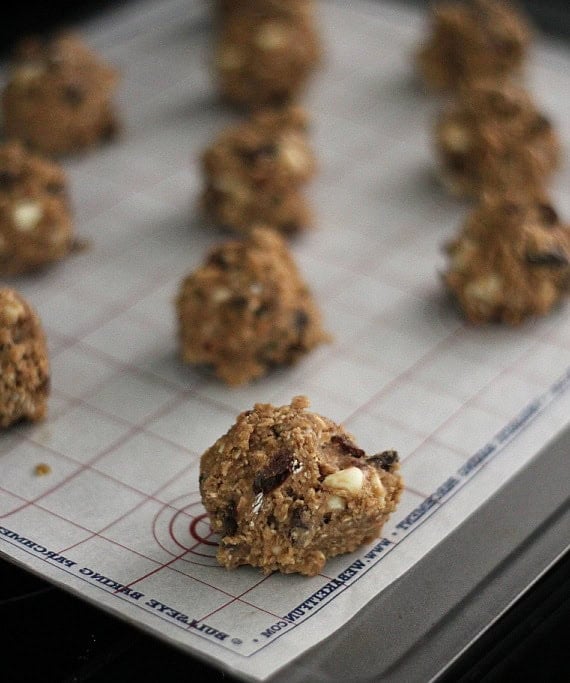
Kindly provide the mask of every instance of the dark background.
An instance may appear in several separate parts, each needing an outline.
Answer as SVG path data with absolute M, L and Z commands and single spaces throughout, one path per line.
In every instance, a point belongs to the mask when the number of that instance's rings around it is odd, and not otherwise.
M 233 679 L 143 634 L 139 631 L 6 562 L 0 561 L 0 682 L 5 683 L 116 683 L 202 680 L 207 677 L 211 681 L 229 681 Z M 534 681 L 553 683 L 570 681 L 570 654 L 567 643 L 570 632 L 570 556 L 566 556 L 475 645 L 461 658 L 441 683 L 455 682 Z M 33 32 L 44 32 L 66 23 L 72 23 L 110 6 L 125 4 L 128 0 L 47 0 L 23 4 L 24 12 L 4 12 L 0 24 L 0 53 L 6 55 L 20 36 Z M 546 33 L 570 40 L 570 0 L 527 0 L 521 3 L 536 24 Z M 400 0 L 407 5 L 428 4 L 420 0 Z

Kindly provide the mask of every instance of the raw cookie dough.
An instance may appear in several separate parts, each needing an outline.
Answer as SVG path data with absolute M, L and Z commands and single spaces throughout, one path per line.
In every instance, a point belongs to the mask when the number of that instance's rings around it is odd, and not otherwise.
M 549 203 L 495 195 L 486 197 L 468 218 L 459 237 L 448 244 L 447 249 L 450 259 L 450 268 L 444 276 L 445 283 L 458 302 L 467 317 L 472 323 L 501 322 L 517 325 L 530 316 L 545 315 L 570 292 L 570 227 L 561 224 L 555 211 Z
M 202 155 L 202 167 L 206 185 L 202 198 L 202 205 L 206 213 L 222 227 L 239 232 L 247 232 L 257 223 L 265 223 L 286 234 L 291 234 L 310 227 L 312 220 L 311 212 L 305 199 L 299 190 L 314 176 L 316 169 L 316 160 L 307 139 L 308 116 L 300 107 L 290 107 L 280 111 L 262 110 L 246 121 L 226 129 Z
M 0 287 L 0 429 L 22 420 L 39 421 L 45 416 L 47 400 L 49 392 L 49 367 L 45 339 L 39 318 L 26 301 L 14 290 Z
M 321 45 L 312 9 L 312 3 L 295 1 L 287 3 L 274 1 L 266 3 L 259 2 L 235 3 L 233 8 L 225 11 L 217 37 L 214 61 L 215 74 L 222 95 L 231 102 L 251 108 L 267 105 L 273 106 L 282 105 L 295 99 L 302 91 L 321 58 Z
M 238 385 L 252 380 L 265 374 L 274 366 L 291 364 L 329 338 L 322 329 L 319 311 L 282 238 L 272 230 L 257 228 L 246 240 L 228 242 L 212 250 L 204 264 L 183 281 L 177 300 L 177 309 L 182 359 L 187 363 L 211 365 L 217 376 L 230 385 Z
M 246 564 L 261 568 L 266 573 L 277 571 L 313 576 L 320 572 L 328 558 L 352 551 L 378 537 L 387 518 L 395 510 L 403 488 L 397 453 L 391 450 L 368 456 L 355 444 L 351 435 L 331 420 L 305 410 L 310 405 L 306 397 L 295 397 L 289 406 L 277 407 L 267 404 L 258 404 L 238 416 L 236 424 L 201 456 L 200 487 L 203 504 L 209 514 L 212 528 L 221 537 L 217 558 L 224 567 L 233 568 Z
M 460 97 L 445 110 L 439 120 L 436 132 L 436 145 L 442 168 L 442 178 L 445 185 L 452 193 L 461 196 L 478 196 L 486 189 L 510 189 L 514 186 L 532 194 L 543 188 L 548 177 L 558 166 L 560 154 L 560 146 L 557 134 L 549 120 L 537 110 L 530 96 L 522 87 L 512 84 L 500 84 L 487 80 L 481 81 L 462 91 Z
M 526 20 L 507 3 L 496 0 L 474 0 L 466 2 L 446 2 L 435 5 L 432 15 L 432 32 L 428 41 L 418 52 L 416 58 L 417 67 L 427 87 L 433 90 L 455 90 L 460 86 L 482 77 L 490 77 L 498 80 L 520 72 L 531 38 L 531 32 Z
M 111 101 L 118 81 L 118 71 L 104 63 L 76 36 L 66 34 L 47 41 L 29 39 L 20 46 L 8 83 L 3 93 L 4 128 L 7 136 L 18 138 L 28 147 L 52 155 L 58 155 L 82 150 L 110 138 L 116 133 L 118 126 L 116 114 Z
M 72 217 L 66 191 L 67 179 L 61 167 L 53 162 L 26 152 L 20 144 L 14 142 L 0 145 L 0 276 L 5 277 L 33 270 L 46 264 L 62 259 L 69 254 L 74 245 Z

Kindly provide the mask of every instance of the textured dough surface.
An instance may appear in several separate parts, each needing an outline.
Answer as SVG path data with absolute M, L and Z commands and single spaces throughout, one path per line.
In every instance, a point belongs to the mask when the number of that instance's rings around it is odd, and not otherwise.
M 118 80 L 118 71 L 102 62 L 77 36 L 65 34 L 48 41 L 29 39 L 20 45 L 11 70 L 11 75 L 3 93 L 3 106 L 5 133 L 9 137 L 17 138 L 29 148 L 51 155 L 58 155 L 83 150 L 111 137 L 118 131 L 117 117 L 112 103 L 112 99 Z
M 207 214 L 220 226 L 238 232 L 248 232 L 255 225 L 261 223 L 271 226 L 285 234 L 296 233 L 310 226 L 312 219 L 307 203 L 300 190 L 314 175 L 316 170 L 316 160 L 307 138 L 308 117 L 304 111 L 297 106 L 278 111 L 268 110 L 260 111 L 244 122 L 224 130 L 202 156 L 202 166 L 205 182 L 202 204 Z
M 322 328 L 320 314 L 311 294 L 301 277 L 286 244 L 278 234 L 268 229 L 257 229 L 241 241 L 230 241 L 212 250 L 205 263 L 182 282 L 177 301 L 177 309 L 182 360 L 191 364 L 203 364 L 211 366 L 219 378 L 232 386 L 248 382 L 267 373 L 275 366 L 291 364 L 329 338 Z
M 4 428 L 21 420 L 39 421 L 45 416 L 49 391 L 49 366 L 45 339 L 39 318 L 26 301 L 15 290 L 0 287 L 0 427 Z
M 418 52 L 416 58 L 417 67 L 427 87 L 432 90 L 454 90 L 479 78 L 488 77 L 499 80 L 519 73 L 526 57 L 531 37 L 531 31 L 524 17 L 517 13 L 509 3 L 496 0 L 472 0 L 465 2 L 440 2 L 434 6 L 431 16 L 431 33 L 427 42 Z
M 215 53 L 214 66 L 215 74 L 222 95 L 231 102 L 251 108 L 269 105 L 278 106 L 293 101 L 301 94 L 309 78 L 321 60 L 321 45 L 314 17 L 312 2 L 294 0 L 288 3 L 273 1 L 266 2 L 223 3 Z
M 74 245 L 72 216 L 67 195 L 67 180 L 64 172 L 59 165 L 25 151 L 19 143 L 13 142 L 0 146 L 0 276 L 11 276 L 30 271 L 49 263 L 60 260 L 69 254 Z
M 390 514 L 396 508 L 403 486 L 396 452 L 391 450 L 368 457 L 343 428 L 326 418 L 306 410 L 309 404 L 305 397 L 297 397 L 287 406 L 277 407 L 260 403 L 239 415 L 234 426 L 204 453 L 201 460 L 200 487 L 203 503 L 210 517 L 212 529 L 221 537 L 217 560 L 229 569 L 246 564 L 261 568 L 265 572 L 299 573 L 310 576 L 320 572 L 328 558 L 352 551 L 377 537 Z
M 558 137 L 551 123 L 537 108 L 526 90 L 517 85 L 486 80 L 480 81 L 461 91 L 460 96 L 443 112 L 438 123 L 436 135 L 437 150 L 441 160 L 444 183 L 453 194 L 478 196 L 487 189 L 511 191 L 516 187 L 526 194 L 540 192 L 559 162 L 560 148 Z
M 496 195 L 487 198 L 470 214 L 459 237 L 446 247 L 451 261 L 443 280 L 459 303 L 467 318 L 473 323 L 504 322 L 515 325 L 529 317 L 545 315 L 568 295 L 570 287 L 570 227 L 561 224 L 555 211 L 548 203 L 522 200 L 518 197 L 511 199 Z

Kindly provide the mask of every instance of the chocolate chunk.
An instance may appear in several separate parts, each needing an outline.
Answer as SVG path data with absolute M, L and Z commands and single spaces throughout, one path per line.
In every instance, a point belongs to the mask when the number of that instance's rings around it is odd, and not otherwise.
M 399 458 L 397 452 L 393 450 L 389 450 L 370 456 L 366 461 L 386 471 L 390 471 L 393 465 L 398 462 Z
M 277 145 L 270 143 L 251 149 L 239 149 L 238 152 L 241 157 L 247 165 L 252 166 L 264 159 L 270 159 L 275 158 L 277 151 Z
M 562 268 L 569 265 L 569 260 L 567 255 L 559 250 L 550 251 L 539 253 L 528 253 L 526 256 L 526 262 L 531 265 L 544 266 L 552 268 Z
M 255 316 L 259 318 L 260 317 L 262 317 L 270 312 L 272 308 L 272 305 L 268 302 L 263 302 L 255 311 Z
M 63 91 L 63 95 L 66 102 L 75 107 L 83 103 L 85 98 L 85 94 L 83 90 L 79 85 L 73 84 L 69 84 L 64 87 Z
M 288 221 L 281 224 L 279 227 L 282 232 L 287 235 L 292 235 L 300 231 L 300 227 L 301 227 L 299 223 L 295 221 Z
M 295 312 L 295 327 L 297 331 L 301 334 L 305 329 L 309 322 L 309 318 L 306 312 L 300 309 Z
M 246 297 L 240 296 L 235 296 L 230 299 L 228 303 L 230 307 L 241 311 L 248 307 L 248 301 Z
M 521 215 L 522 211 L 522 206 L 519 204 L 512 201 L 505 201 L 503 204 L 503 212 L 510 218 L 517 218 Z
M 465 172 L 467 165 L 467 156 L 462 153 L 452 153 L 450 152 L 446 154 L 446 158 L 447 164 L 451 170 L 457 173 L 461 173 Z
M 309 527 L 305 520 L 306 516 L 306 508 L 302 507 L 296 507 L 292 510 L 290 522 L 291 527 L 301 529 L 308 529 Z
M 63 194 L 65 190 L 65 187 L 63 183 L 54 181 L 55 182 L 49 182 L 46 186 L 46 191 L 50 194 L 56 196 Z
M 271 460 L 268 465 L 255 476 L 253 484 L 253 490 L 255 494 L 262 493 L 266 494 L 271 492 L 283 484 L 290 475 L 293 469 L 294 463 L 294 457 L 292 451 L 284 448 L 279 450 L 273 455 Z
M 551 129 L 552 125 L 549 119 L 543 115 L 539 114 L 532 122 L 529 130 L 530 134 L 537 134 L 545 132 Z
M 231 502 L 224 511 L 222 519 L 223 528 L 222 535 L 225 536 L 233 536 L 237 531 L 238 526 L 237 521 L 237 512 L 235 502 Z
M 207 264 L 219 267 L 222 270 L 229 270 L 230 264 L 222 250 L 212 253 L 207 260 Z
M 331 442 L 339 446 L 343 452 L 356 458 L 362 458 L 366 456 L 365 451 L 359 448 L 343 435 L 335 435 L 331 437 Z
M 559 217 L 556 211 L 550 204 L 544 203 L 539 203 L 538 206 L 542 219 L 545 224 L 549 226 L 556 225 L 559 221 Z
M 521 104 L 515 100 L 510 99 L 499 92 L 491 92 L 489 95 L 489 103 L 492 108 L 498 115 L 509 118 L 515 116 L 521 112 Z
M 51 387 L 51 379 L 49 376 L 44 378 L 38 386 L 37 389 L 38 392 L 41 393 L 49 394 Z
M 17 180 L 18 177 L 16 173 L 8 170 L 2 170 L 0 173 L 0 190 L 5 191 L 9 191 L 13 186 Z

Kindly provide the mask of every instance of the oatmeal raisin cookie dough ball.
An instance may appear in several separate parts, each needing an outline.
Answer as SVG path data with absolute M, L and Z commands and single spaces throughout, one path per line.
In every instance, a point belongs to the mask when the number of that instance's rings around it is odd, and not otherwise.
M 0 146 L 0 276 L 5 277 L 24 273 L 65 258 L 74 247 L 73 222 L 66 189 L 67 181 L 65 174 L 60 166 L 51 161 L 27 152 L 18 142 L 11 142 Z
M 229 101 L 248 108 L 256 108 L 262 106 L 278 106 L 295 100 L 302 92 L 321 59 L 321 43 L 312 9 L 312 3 L 293 1 L 288 3 L 274 1 L 266 2 L 241 2 L 225 12 L 218 33 L 214 53 L 214 71 L 222 96 Z
M 275 366 L 292 364 L 328 338 L 323 330 L 319 311 L 309 290 L 300 275 L 289 251 L 282 238 L 272 230 L 258 228 L 242 241 L 230 241 L 212 250 L 205 263 L 183 281 L 176 301 L 182 359 L 185 363 L 211 366 L 217 376 L 229 385 L 243 384 L 266 374 Z
M 461 86 L 480 78 L 490 77 L 498 81 L 521 71 L 531 39 L 531 31 L 525 18 L 510 4 L 501 0 L 470 0 L 462 3 L 456 0 L 451 2 L 440 2 L 433 7 L 431 18 L 432 27 L 429 39 L 416 55 L 416 63 L 419 72 L 428 89 L 438 91 L 446 90 L 455 91 Z
M 560 222 L 555 210 L 548 202 L 522 199 L 518 196 L 513 199 L 501 195 L 485 196 L 480 205 L 469 216 L 459 237 L 446 245 L 450 261 L 448 270 L 444 275 L 444 282 L 470 322 L 477 324 L 492 322 L 502 322 L 516 326 L 529 317 L 546 315 L 570 293 L 570 228 Z
M 312 222 L 312 214 L 301 189 L 316 173 L 316 159 L 308 140 L 308 116 L 300 107 L 290 107 L 282 110 L 262 110 L 243 122 L 224 130 L 202 156 L 202 167 L 205 183 L 201 203 L 206 214 L 222 227 L 238 232 L 246 232 L 256 223 L 267 224 L 285 234 L 293 234 L 309 227 Z
M 397 506 L 403 486 L 396 451 L 390 450 L 369 456 L 355 444 L 353 437 L 333 421 L 307 410 L 310 402 L 304 397 L 295 397 L 289 405 L 278 407 L 261 403 L 239 415 L 234 426 L 201 457 L 200 488 L 203 504 L 209 514 L 212 528 L 221 537 L 217 560 L 228 569 L 247 564 L 261 568 L 265 574 L 275 571 L 313 576 L 321 571 L 328 558 L 352 551 L 378 537 L 385 522 Z
M 0 288 L 0 429 L 22 420 L 39 421 L 45 416 L 49 391 L 49 366 L 45 338 L 39 318 L 26 301 L 14 290 L 7 288 Z
M 31 149 L 51 155 L 59 155 L 81 151 L 110 138 L 117 132 L 118 122 L 112 100 L 118 81 L 118 72 L 100 60 L 98 56 L 87 47 L 79 37 L 71 34 L 63 34 L 49 40 L 29 39 L 20 45 L 2 99 L 5 132 L 7 136 L 16 138 Z
M 484 79 L 461 91 L 456 101 L 448 106 L 441 115 L 436 127 L 436 148 L 441 164 L 441 173 L 444 184 L 452 193 L 461 196 L 480 196 L 485 190 L 501 188 L 506 191 L 516 187 L 527 193 L 540 192 L 551 174 L 559 166 L 560 146 L 557 134 L 548 118 L 538 110 L 528 92 L 520 86 L 511 83 L 503 84 Z

